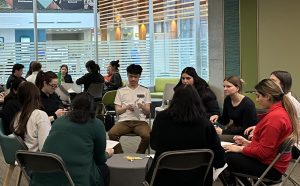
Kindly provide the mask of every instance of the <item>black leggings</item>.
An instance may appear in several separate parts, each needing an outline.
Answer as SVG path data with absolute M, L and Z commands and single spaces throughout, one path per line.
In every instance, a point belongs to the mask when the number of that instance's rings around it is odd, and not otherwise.
M 226 161 L 228 165 L 228 170 L 231 172 L 235 172 L 239 173 L 246 174 L 259 177 L 265 171 L 268 166 L 269 165 L 263 164 L 258 160 L 257 159 L 246 156 L 240 153 L 226 153 Z M 271 168 L 265 177 L 266 178 L 273 180 L 280 180 L 282 176 L 282 172 L 281 174 L 277 169 Z
M 108 164 L 104 164 L 100 166 L 98 166 L 98 167 L 101 173 L 102 178 L 103 176 L 104 186 L 109 186 L 110 184 L 110 171 L 108 166 L 106 165 Z

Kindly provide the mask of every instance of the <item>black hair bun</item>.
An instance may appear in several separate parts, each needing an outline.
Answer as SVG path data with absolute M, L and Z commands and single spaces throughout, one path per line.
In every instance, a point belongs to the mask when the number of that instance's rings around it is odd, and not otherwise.
M 111 61 L 110 64 L 110 65 L 118 68 L 119 66 L 120 68 L 119 61 L 120 60 L 113 60 L 115 61 Z

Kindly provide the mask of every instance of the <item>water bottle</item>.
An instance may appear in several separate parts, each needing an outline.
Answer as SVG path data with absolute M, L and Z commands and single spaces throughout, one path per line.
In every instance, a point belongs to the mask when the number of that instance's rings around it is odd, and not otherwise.
M 58 84 L 61 85 L 61 79 L 62 75 L 60 71 L 59 71 L 57 75 L 58 77 Z

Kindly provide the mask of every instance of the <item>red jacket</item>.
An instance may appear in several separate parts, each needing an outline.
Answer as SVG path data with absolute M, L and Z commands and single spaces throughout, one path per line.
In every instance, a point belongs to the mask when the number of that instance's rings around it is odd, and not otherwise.
M 261 116 L 261 120 L 259 122 L 256 126 L 253 137 L 252 136 L 252 141 L 249 145 L 244 148 L 242 154 L 253 157 L 260 160 L 263 164 L 270 164 L 278 152 L 279 147 L 283 142 L 292 132 L 292 126 L 291 121 L 286 111 L 281 102 L 272 105 L 269 109 L 267 113 Z M 291 152 L 283 155 L 275 164 L 273 167 L 282 173 L 284 173 L 288 167 L 289 162 L 291 159 Z

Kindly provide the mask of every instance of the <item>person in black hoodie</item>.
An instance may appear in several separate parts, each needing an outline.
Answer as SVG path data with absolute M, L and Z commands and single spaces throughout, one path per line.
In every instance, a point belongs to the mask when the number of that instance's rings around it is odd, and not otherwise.
M 5 95 L 3 106 L 3 113 L 2 122 L 3 120 L 5 134 L 7 135 L 11 134 L 11 131 L 9 129 L 9 127 L 14 118 L 16 113 L 20 111 L 21 107 L 21 103 L 19 101 L 17 97 L 17 90 L 19 86 L 24 80 L 21 78 L 15 78 L 14 80 L 13 78 L 11 85 L 10 92 L 6 97 Z
M 91 60 L 87 62 L 86 65 L 85 65 L 88 72 L 83 76 L 76 80 L 76 84 L 79 85 L 84 84 L 84 90 L 86 93 L 91 83 L 104 83 L 104 78 L 100 73 L 100 69 L 99 65 L 94 62 L 96 61 Z
M 204 109 L 205 109 L 207 118 L 209 118 L 220 115 L 220 111 L 219 107 L 215 93 L 211 90 L 208 84 L 205 80 L 198 76 L 197 72 L 196 71 L 193 67 L 187 67 L 182 70 L 180 79 L 178 83 L 175 87 L 174 90 L 175 90 L 180 86 L 183 84 L 188 85 L 186 84 L 192 85 L 195 87 L 203 103 Z

